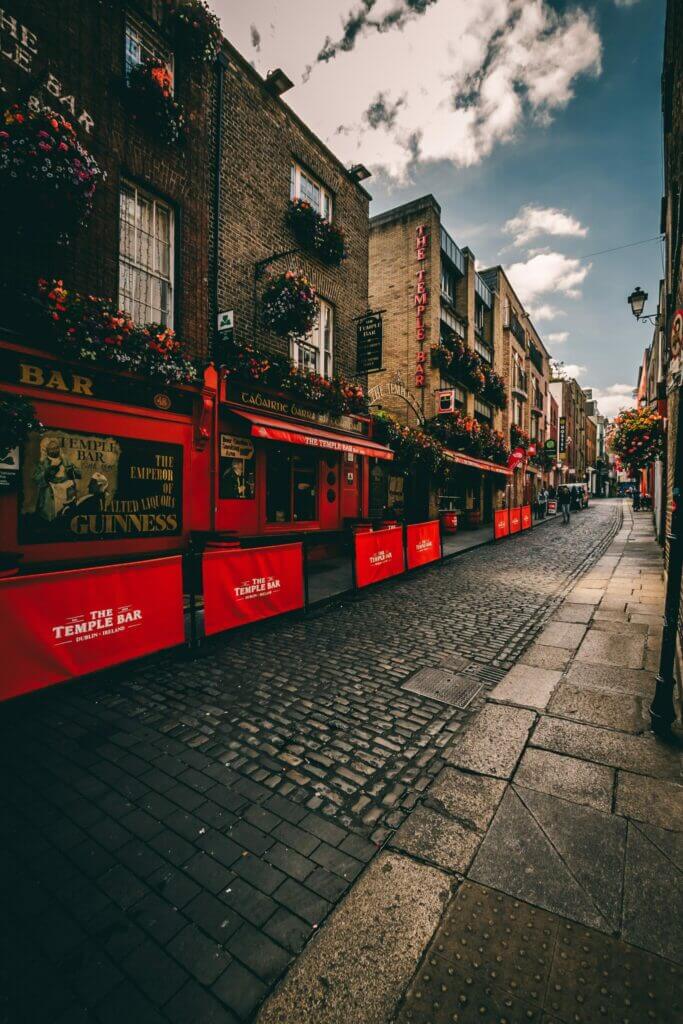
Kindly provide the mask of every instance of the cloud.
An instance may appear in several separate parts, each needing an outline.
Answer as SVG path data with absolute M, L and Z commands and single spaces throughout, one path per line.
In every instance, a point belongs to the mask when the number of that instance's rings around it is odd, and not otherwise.
M 615 6 L 620 7 L 627 7 L 636 6 L 634 5 L 640 1 L 638 0 L 614 0 Z
M 561 361 L 551 360 L 552 368 L 558 376 L 566 378 L 573 378 L 577 380 L 587 372 L 587 367 L 581 364 L 565 363 Z
M 519 138 L 529 123 L 547 123 L 572 101 L 579 79 L 601 71 L 601 42 L 592 13 L 576 5 L 558 12 L 548 0 L 329 0 L 296 0 L 296 18 L 292 18 L 292 0 L 252 0 L 248 6 L 232 0 L 213 0 L 229 39 L 243 52 L 251 48 L 249 25 L 260 25 L 260 52 L 253 51 L 260 72 L 280 66 L 300 84 L 285 100 L 346 164 L 362 163 L 396 181 L 408 181 L 415 165 L 446 161 L 458 167 L 476 166 L 499 145 Z M 370 100 L 381 93 L 389 104 L 402 97 L 402 104 L 390 121 L 373 126 L 366 116 Z M 330 59 L 316 59 L 324 51 Z
M 364 118 L 371 128 L 378 128 L 381 124 L 389 128 L 393 127 L 400 108 L 403 104 L 404 100 L 400 98 L 393 103 L 389 101 L 384 93 L 380 92 L 364 113 Z
M 571 298 L 579 298 L 581 294 L 580 288 L 593 264 L 583 264 L 577 259 L 569 257 L 557 252 L 539 253 L 524 262 L 515 263 L 508 267 L 506 272 L 523 303 L 533 304 L 538 297 L 550 293 L 561 294 Z
M 259 32 L 256 26 L 253 23 L 250 27 L 250 31 L 251 43 L 254 49 L 258 52 L 260 51 L 261 41 L 261 37 Z
M 556 344 L 562 344 L 568 339 L 569 335 L 569 331 L 562 331 L 558 332 L 553 332 L 546 335 L 546 340 L 551 343 Z
M 531 305 L 528 310 L 533 320 L 537 322 L 544 321 L 552 321 L 562 316 L 566 315 L 565 311 L 546 303 L 542 303 L 538 305 Z
M 578 220 L 566 212 L 552 207 L 540 207 L 529 204 L 520 209 L 516 216 L 508 220 L 503 227 L 504 233 L 514 235 L 513 243 L 517 246 L 522 246 L 541 235 L 584 237 L 588 234 L 588 228 L 581 225 Z
M 633 392 L 634 388 L 632 384 L 621 384 L 617 383 L 602 389 L 593 387 L 593 397 L 598 403 L 599 412 L 611 420 L 616 415 L 624 408 L 631 408 L 634 404 Z

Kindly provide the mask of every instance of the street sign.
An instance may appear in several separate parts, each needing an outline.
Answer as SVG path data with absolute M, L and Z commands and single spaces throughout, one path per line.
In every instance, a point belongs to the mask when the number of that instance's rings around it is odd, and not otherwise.
M 383 326 L 381 314 L 371 314 L 358 321 L 357 328 L 357 373 L 367 373 L 382 369 L 383 345 Z
M 544 443 L 544 447 L 545 451 L 552 455 L 554 455 L 556 451 L 557 445 L 555 438 L 548 438 Z

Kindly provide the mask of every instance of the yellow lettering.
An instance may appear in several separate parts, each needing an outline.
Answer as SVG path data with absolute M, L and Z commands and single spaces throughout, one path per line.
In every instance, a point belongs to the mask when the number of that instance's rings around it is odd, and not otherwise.
M 74 374 L 73 377 L 72 392 L 75 394 L 82 394 L 93 398 L 93 382 L 90 378 L 76 374 Z
M 21 372 L 20 383 L 29 385 L 40 386 L 44 385 L 44 374 L 40 367 L 29 364 L 20 363 L 20 368 Z
M 51 388 L 62 391 L 68 391 L 69 389 L 64 380 L 62 373 L 57 370 L 53 370 L 51 373 L 49 378 L 45 385 L 46 388 Z

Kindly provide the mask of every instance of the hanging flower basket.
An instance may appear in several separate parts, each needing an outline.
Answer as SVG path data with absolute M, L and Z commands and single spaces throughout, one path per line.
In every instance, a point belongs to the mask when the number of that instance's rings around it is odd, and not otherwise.
M 35 111 L 24 105 L 16 104 L 6 110 L 0 119 L 0 209 L 4 222 L 28 235 L 40 228 L 40 237 L 44 239 L 46 226 L 54 235 L 57 241 L 65 245 L 73 233 L 86 222 L 91 212 L 94 194 L 102 173 L 96 162 L 79 142 L 73 127 L 63 116 L 46 108 Z
M 484 365 L 483 369 L 484 379 L 484 385 L 481 393 L 481 397 L 497 409 L 501 410 L 505 408 L 507 404 L 507 398 L 505 384 L 503 378 L 489 367 Z
M 199 378 L 199 372 L 195 364 L 182 354 L 181 345 L 172 330 L 159 324 L 136 325 L 127 313 L 118 309 L 111 300 L 67 290 L 61 280 L 49 282 L 41 280 L 39 284 L 39 304 L 52 329 L 53 347 L 67 358 L 109 366 L 121 371 L 139 374 L 170 384 L 195 383 Z
M 316 296 L 316 290 L 305 276 L 288 271 L 270 279 L 265 288 L 262 299 L 262 320 L 264 326 L 282 338 L 290 340 L 302 339 L 310 334 L 318 320 L 319 306 Z
M 33 406 L 23 395 L 3 394 L 0 397 L 0 461 L 5 460 L 10 452 L 16 447 L 23 445 L 31 431 L 38 430 L 41 426 Z
M 515 424 L 512 424 L 510 428 L 511 449 L 521 448 L 525 451 L 529 448 L 531 441 L 529 434 L 522 428 Z
M 324 218 L 305 200 L 298 199 L 290 201 L 287 213 L 287 222 L 295 237 L 302 247 L 330 266 L 339 266 L 347 256 L 343 234 L 337 226 Z
M 665 441 L 662 416 L 650 409 L 638 409 L 622 410 L 615 419 L 613 427 L 607 439 L 608 450 L 612 452 L 632 474 L 646 467 L 664 455 Z
M 132 119 L 157 136 L 160 141 L 170 145 L 177 144 L 183 139 L 185 131 L 185 117 L 180 105 L 174 98 L 172 92 L 173 79 L 170 70 L 160 58 L 147 58 L 130 70 L 127 85 L 128 106 Z
M 170 18 L 174 31 L 176 52 L 196 63 L 211 63 L 217 57 L 222 41 L 222 33 L 219 19 L 203 0 L 171 0 Z

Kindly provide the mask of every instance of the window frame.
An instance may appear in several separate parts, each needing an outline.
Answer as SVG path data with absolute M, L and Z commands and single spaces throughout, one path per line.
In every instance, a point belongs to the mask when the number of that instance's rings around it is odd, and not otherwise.
M 152 57 L 163 60 L 169 71 L 171 78 L 171 94 L 174 90 L 175 72 L 175 63 L 173 51 L 164 42 L 157 31 L 132 12 L 127 11 L 125 15 L 124 30 L 124 76 L 127 82 L 133 67 L 140 65 L 145 58 Z M 139 35 L 140 41 L 140 59 L 134 62 L 130 59 L 128 42 L 131 31 Z
M 334 375 L 335 310 L 333 305 L 324 299 L 318 297 L 319 307 L 318 320 L 310 335 L 300 341 L 292 340 L 291 361 L 300 369 L 307 369 L 320 374 L 328 380 Z M 311 365 L 305 358 L 307 352 L 316 354 L 315 365 Z
M 118 306 L 127 312 L 136 323 L 158 322 L 173 330 L 175 322 L 176 282 L 176 240 L 177 220 L 175 208 L 166 200 L 129 179 L 121 178 L 119 185 L 119 208 L 118 227 L 119 233 L 118 256 Z M 151 235 L 154 260 L 154 270 L 139 262 L 137 255 L 132 258 L 124 255 L 123 244 L 124 222 L 122 214 L 122 203 L 125 190 L 132 192 L 135 206 L 135 216 L 133 250 L 137 254 L 140 226 L 140 210 L 139 197 L 143 198 L 152 205 L 154 228 Z M 150 309 L 150 318 L 142 321 L 136 316 L 134 290 L 131 290 L 130 299 L 125 298 L 123 290 L 123 270 L 128 270 L 132 275 L 144 274 L 148 279 L 165 283 L 168 290 L 167 318 L 165 324 L 161 318 L 162 309 L 159 309 L 159 319 L 154 319 L 154 307 L 151 302 L 137 303 Z M 162 208 L 167 212 L 169 228 L 168 235 L 168 279 L 158 269 L 158 238 L 156 233 L 157 211 Z
M 300 200 L 307 200 L 320 216 L 329 223 L 333 223 L 334 213 L 334 198 L 329 189 L 317 178 L 293 158 L 290 169 L 290 197 L 291 201 Z M 313 202 L 310 195 L 302 191 L 301 182 L 302 177 L 312 186 L 318 189 L 320 194 L 320 202 L 318 206 Z
M 296 528 L 300 525 L 307 527 L 320 522 L 320 498 L 321 460 L 318 452 L 309 450 L 297 451 L 296 446 L 287 445 L 266 451 L 264 463 L 265 478 L 264 497 L 264 521 L 266 529 L 271 530 Z M 269 518 L 269 496 L 271 459 L 281 459 L 285 455 L 288 466 L 288 518 L 281 520 Z M 312 519 L 299 519 L 295 517 L 296 501 L 296 492 L 295 483 L 297 462 L 303 463 L 310 460 L 313 471 L 314 505 Z

